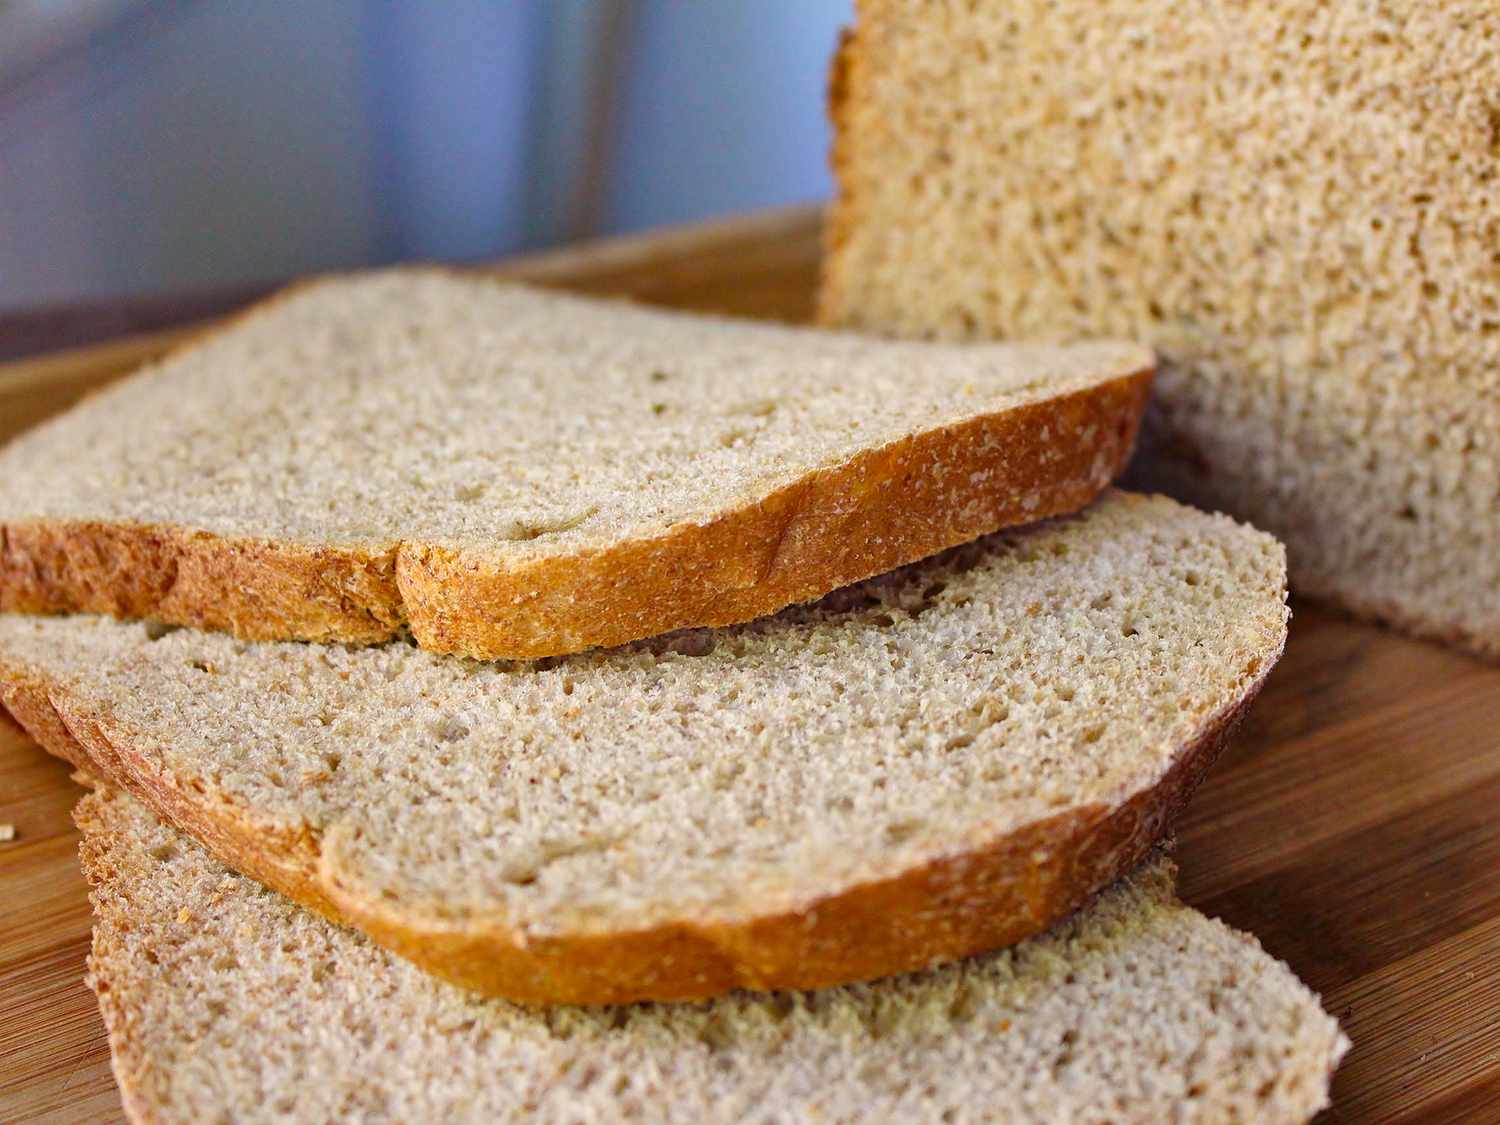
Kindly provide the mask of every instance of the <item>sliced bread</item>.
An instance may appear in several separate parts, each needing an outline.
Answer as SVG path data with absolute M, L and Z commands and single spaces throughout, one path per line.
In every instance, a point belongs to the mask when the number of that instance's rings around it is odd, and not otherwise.
M 1489 0 L 1378 4 L 1362 0 L 1268 0 L 1237 4 L 1142 0 L 997 0 L 959 5 L 860 0 L 857 28 L 842 53 L 832 94 L 840 197 L 831 218 L 820 314 L 824 322 L 907 337 L 1049 339 L 1118 333 L 1153 343 L 1163 358 L 1135 482 L 1253 522 L 1287 543 L 1293 587 L 1414 631 L 1500 659 L 1500 226 L 1494 181 L 1500 174 L 1500 6 Z
M 1158 856 L 1049 933 L 1008 951 L 917 975 L 818 993 L 735 994 L 707 1004 L 530 1011 L 455 990 L 219 865 L 207 852 L 124 797 L 100 791 L 83 799 L 77 812 L 96 917 L 90 979 L 108 1026 L 115 1070 L 127 1109 L 136 1122 L 300 1120 L 306 1121 L 1013 1122 L 1303 1121 L 1328 1103 L 1329 1077 L 1349 1044 L 1313 995 L 1253 940 L 1176 902 L 1171 865 Z
M 245 638 L 383 642 L 408 629 L 422 647 L 480 658 L 533 658 L 621 643 L 683 627 L 739 623 L 1016 523 L 1079 509 L 1111 481 L 1130 455 L 1154 360 L 1138 345 L 1099 343 L 1064 348 L 895 344 L 844 334 L 658 311 L 429 271 L 402 270 L 326 281 L 298 288 L 19 439 L 0 454 L 0 608 L 24 612 L 92 612 L 228 631 Z
M 704 997 L 738 987 L 816 987 L 899 972 L 1019 940 L 1045 927 L 1138 861 L 1191 792 L 1281 651 L 1286 633 L 1283 550 L 1268 535 L 1161 499 L 1111 493 L 1083 514 L 998 535 L 768 619 L 530 665 L 479 664 L 399 644 L 362 648 L 262 642 L 92 618 L 0 617 L 0 699 L 44 746 L 133 793 L 235 867 L 365 932 L 434 972 L 479 991 L 540 1004 Z

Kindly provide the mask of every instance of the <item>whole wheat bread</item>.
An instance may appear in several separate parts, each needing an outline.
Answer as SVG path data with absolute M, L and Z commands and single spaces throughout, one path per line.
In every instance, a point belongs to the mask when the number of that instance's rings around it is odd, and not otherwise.
M 349 931 L 337 928 L 220 866 L 208 853 L 125 797 L 104 792 L 85 797 L 77 812 L 96 917 L 90 979 L 109 1029 L 114 1067 L 129 1114 L 138 1122 L 300 1120 L 308 1121 L 1017 1122 L 1304 1121 L 1328 1102 L 1329 1076 L 1349 1044 L 1311 993 L 1249 938 L 1174 901 L 1171 864 L 1157 857 L 1048 934 L 1008 951 L 918 975 L 819 993 L 736 994 L 705 1004 L 532 1011 L 474 997 L 428 977 Z
M 0 608 L 25 612 L 93 612 L 229 631 L 246 638 L 383 642 L 408 627 L 422 647 L 480 657 L 538 657 L 627 642 L 677 628 L 742 622 L 1009 525 L 1081 508 L 1116 476 L 1128 458 L 1151 378 L 1152 356 L 1134 344 L 969 348 L 881 342 L 837 333 L 659 311 L 410 269 L 331 280 L 298 288 L 19 439 L 0 454 Z
M 1164 500 L 1113 493 L 1080 515 L 1005 533 L 746 626 L 692 632 L 534 665 L 479 664 L 401 644 L 362 648 L 262 642 L 92 618 L 0 617 L 0 699 L 46 747 L 130 791 L 239 869 L 365 932 L 434 972 L 480 991 L 541 1004 L 704 997 L 738 987 L 816 987 L 888 974 L 1011 943 L 1041 930 L 1138 861 L 1190 793 L 1280 653 L 1286 633 L 1283 550 L 1268 535 Z
M 832 91 L 840 197 L 831 218 L 820 314 L 825 322 L 910 337 L 1064 339 L 1109 332 L 1158 346 L 1163 361 L 1135 482 L 1248 520 L 1286 541 L 1294 587 L 1417 632 L 1500 658 L 1500 215 L 1494 181 L 1500 172 L 1500 7 L 1489 0 L 1375 4 L 1360 0 L 1276 0 L 1239 4 L 1151 0 L 986 0 L 966 4 L 859 0 L 857 29 L 844 47 Z

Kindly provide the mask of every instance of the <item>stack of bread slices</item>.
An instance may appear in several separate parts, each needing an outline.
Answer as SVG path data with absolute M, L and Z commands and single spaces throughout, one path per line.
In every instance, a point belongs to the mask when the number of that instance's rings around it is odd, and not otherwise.
M 1163 838 L 1281 653 L 1286 634 L 1285 553 L 1273 538 L 1224 517 L 1109 487 L 1128 461 L 1148 394 L 1154 358 L 1137 345 L 926 344 L 653 311 L 431 271 L 397 270 L 300 286 L 15 441 L 0 454 L 0 692 L 7 711 L 95 788 L 78 809 L 97 918 L 91 966 L 127 1111 L 139 1121 L 258 1120 L 837 1121 L 1304 1120 L 1326 1104 L 1330 1074 L 1348 1044 L 1305 986 L 1249 939 L 1177 903 Z

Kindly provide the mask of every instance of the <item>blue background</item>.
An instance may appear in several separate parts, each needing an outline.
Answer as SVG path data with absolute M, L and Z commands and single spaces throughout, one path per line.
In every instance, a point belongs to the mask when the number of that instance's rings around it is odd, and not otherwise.
M 828 196 L 824 83 L 837 29 L 850 19 L 849 0 L 453 0 L 425 4 L 345 0 L 145 3 L 122 0 L 0 2 L 0 306 L 241 283 L 318 269 L 423 257 L 478 258 L 610 232 Z

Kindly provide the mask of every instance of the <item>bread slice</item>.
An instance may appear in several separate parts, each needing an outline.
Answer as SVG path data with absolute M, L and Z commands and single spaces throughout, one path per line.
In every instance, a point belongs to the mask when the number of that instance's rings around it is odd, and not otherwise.
M 480 658 L 534 658 L 620 643 L 681 628 L 747 621 L 1012 524 L 1079 509 L 1124 468 L 1149 388 L 1153 357 L 1134 344 L 964 348 L 879 342 L 844 334 L 658 311 L 429 271 L 399 270 L 305 285 L 19 439 L 0 455 L 0 608 L 24 612 L 93 612 L 229 631 L 244 638 L 380 642 L 408 629 L 422 647 Z
M 1328 1103 L 1329 1077 L 1349 1044 L 1309 991 L 1251 939 L 1174 901 L 1172 865 L 1159 856 L 1052 931 L 1007 952 L 917 975 L 819 993 L 737 994 L 706 1004 L 531 1011 L 462 993 L 220 866 L 208 853 L 124 797 L 103 792 L 83 798 L 77 813 L 96 916 L 90 983 L 98 994 L 126 1107 L 136 1121 L 721 1121 L 1303 1121 Z
M 362 930 L 434 972 L 485 993 L 541 1004 L 706 997 L 737 987 L 814 987 L 880 976 L 1011 943 L 1042 929 L 1139 860 L 1192 791 L 1281 651 L 1286 631 L 1283 551 L 1268 535 L 1161 500 L 1113 493 L 1082 515 L 1000 535 L 782 614 L 721 632 L 698 631 L 536 665 L 481 665 L 399 644 L 374 649 L 243 642 L 227 636 L 86 618 L 0 617 L 0 699 L 44 746 L 132 792 L 240 870 Z
M 1359 0 L 1276 0 L 1239 4 L 1117 0 L 995 0 L 954 7 L 860 0 L 857 27 L 842 54 L 832 97 L 840 196 L 831 218 L 820 314 L 824 322 L 908 337 L 1053 339 L 1115 333 L 1152 342 L 1163 359 L 1133 482 L 1248 520 L 1286 541 L 1294 589 L 1500 659 L 1500 215 L 1493 204 L 1500 167 L 1500 119 L 1492 92 L 1500 85 L 1500 8 L 1490 0 L 1382 5 Z

